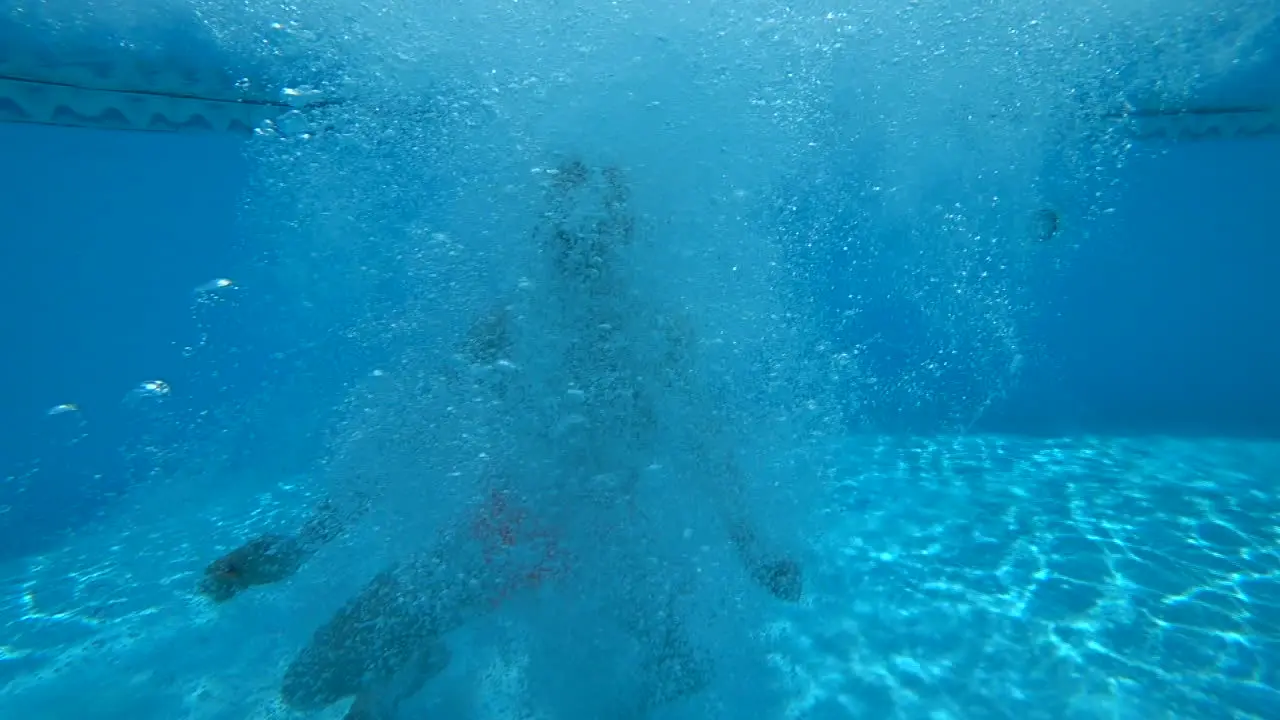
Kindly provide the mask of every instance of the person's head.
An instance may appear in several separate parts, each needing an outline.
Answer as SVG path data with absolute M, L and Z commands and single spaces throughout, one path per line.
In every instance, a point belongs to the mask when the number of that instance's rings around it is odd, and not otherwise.
M 622 171 L 616 167 L 590 168 L 579 159 L 562 162 L 551 176 L 545 224 L 541 233 L 548 245 L 546 249 L 553 261 L 556 274 L 564 279 L 592 284 L 616 265 L 618 250 L 630 244 L 635 227 L 628 203 L 629 194 Z

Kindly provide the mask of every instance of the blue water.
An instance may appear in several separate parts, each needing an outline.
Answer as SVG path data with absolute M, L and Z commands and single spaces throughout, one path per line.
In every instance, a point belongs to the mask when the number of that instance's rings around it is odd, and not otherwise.
M 236 218 L 249 172 L 236 139 L 69 131 L 38 127 L 0 126 L 10 166 L 0 198 L 8 220 L 1 266 L 15 269 L 1 287 L 5 344 L 0 443 L 2 466 L 19 469 L 38 456 L 31 445 L 66 439 L 41 413 L 70 398 L 84 407 L 94 430 L 72 453 L 76 461 L 45 469 L 39 482 L 27 484 L 21 504 L 35 521 L 18 525 L 11 514 L 0 527 L 0 546 L 25 553 L 96 512 L 98 492 L 126 486 L 117 453 L 127 434 L 120 399 L 134 384 L 153 377 L 201 380 L 202 364 L 181 354 L 201 333 L 192 297 L 194 287 L 253 263 Z M 1115 213 L 1099 220 L 1054 283 L 1032 290 L 1044 311 L 1031 328 L 1030 343 L 1044 348 L 1012 394 L 980 419 L 973 431 L 1043 434 L 1178 434 L 1248 437 L 1280 437 L 1280 289 L 1280 246 L 1274 242 L 1274 182 L 1268 169 L 1280 166 L 1280 139 L 1180 145 L 1162 154 L 1142 153 L 1124 173 L 1125 189 Z M 218 345 L 242 347 L 249 361 L 219 368 L 224 378 L 247 389 L 270 376 L 266 368 L 269 352 L 290 349 L 287 340 L 265 341 L 243 322 L 215 329 Z M 858 331 L 914 339 L 888 316 Z M 918 433 L 933 430 L 927 416 L 910 420 Z M 77 197 L 76 212 L 66 212 L 65 197 Z M 270 303 L 258 301 L 254 311 L 269 312 Z
M 1101 223 L 1096 236 L 1085 242 L 1059 282 L 1039 294 L 1048 311 L 1035 328 L 1052 360 L 1035 370 L 1013 399 L 982 423 L 993 430 L 1044 432 L 1155 433 L 1274 438 L 1280 431 L 1280 378 L 1274 371 L 1280 358 L 1280 335 L 1274 332 L 1277 307 L 1274 278 L 1280 269 L 1280 247 L 1267 239 L 1273 236 L 1274 181 L 1266 172 L 1280 160 L 1280 140 L 1224 142 L 1180 146 L 1161 156 L 1140 156 L 1124 174 L 1126 188 L 1114 214 Z
M 1017 383 L 958 436 L 952 419 L 929 408 L 877 408 L 870 432 L 832 450 L 834 529 L 816 530 L 834 559 L 812 581 L 817 600 L 786 619 L 781 655 L 821 659 L 777 662 L 791 674 L 788 690 L 816 698 L 803 718 L 929 717 L 943 707 L 956 718 L 1280 718 L 1280 499 L 1280 378 L 1280 243 L 1275 242 L 1280 138 L 1140 148 L 1123 172 L 1113 211 L 1092 219 L 1065 214 L 1063 234 L 1040 251 L 1063 258 L 1061 271 L 1025 294 L 1038 313 L 1022 330 L 1029 357 Z M 279 292 L 240 220 L 250 170 L 235 140 L 0 125 L 0 218 L 5 219 L 0 247 L 0 470 L 0 560 L 19 563 L 50 589 L 42 596 L 10 583 L 27 614 L 0 629 L 0 685 L 45 667 L 44 656 L 14 650 L 85 642 L 111 619 L 153 616 L 179 624 L 187 588 L 169 584 L 210 558 L 211 551 L 193 544 L 175 561 L 132 529 L 104 557 L 163 590 L 150 605 L 77 565 L 89 552 L 56 553 L 87 531 L 140 506 L 161 528 L 189 524 L 226 546 L 244 529 L 215 522 L 225 508 L 137 498 L 158 479 L 139 445 L 187 442 L 177 426 L 216 434 L 218 421 L 201 421 L 202 410 L 247 408 L 275 387 L 292 398 L 289 410 L 245 434 L 218 458 L 221 467 L 252 474 L 285 435 L 293 442 L 268 472 L 303 472 L 323 449 L 323 412 L 366 364 L 338 339 L 318 344 L 274 323 Z M 172 717 L 194 692 L 179 677 L 224 673 L 199 691 L 232 707 L 233 680 L 269 685 L 254 670 L 278 661 L 280 642 L 300 644 L 328 610 L 273 595 L 193 633 L 201 645 L 175 655 L 164 643 L 120 662 L 133 683 L 121 690 L 106 670 L 59 670 L 103 702 L 97 717 Z M 863 316 L 858 335 L 891 337 L 904 359 L 926 338 L 889 303 Z M 159 377 L 182 389 L 162 413 L 121 402 L 131 388 Z M 292 518 L 310 506 L 291 486 L 270 484 L 253 512 Z M 839 288 L 870 281 L 852 269 L 828 265 L 814 281 L 814 294 L 831 308 L 841 303 Z M 240 295 L 211 306 L 194 289 L 224 275 L 244 286 Z M 32 690 L 14 705 L 59 718 L 56 702 Z M 64 401 L 80 405 L 79 413 L 48 418 L 45 410 Z M 466 704 L 451 696 L 427 706 L 438 712 Z M 858 340 L 832 328 L 827 339 L 838 345 Z M 245 634 L 238 643 L 219 643 L 232 626 Z M 747 684 L 759 668 L 742 659 Z
M 0 487 L 0 504 L 20 508 L 0 518 L 0 555 L 13 556 L 40 549 L 101 511 L 108 502 L 147 475 L 126 464 L 121 449 L 136 443 L 143 429 L 192 422 L 208 407 L 231 409 L 294 370 L 288 358 L 303 342 L 272 322 L 274 290 L 269 280 L 253 283 L 263 256 L 247 247 L 239 218 L 249 176 L 241 138 L 68 131 L 58 128 L 0 124 L 9 169 L 4 178 L 3 204 L 7 224 L 1 266 L 11 269 L 11 279 L 0 287 L 5 354 L 0 413 L 0 464 L 13 479 Z M 173 414 L 161 419 L 121 401 L 139 383 L 158 378 L 181 385 L 182 391 L 164 410 Z M 252 286 L 254 299 L 250 305 L 201 303 L 196 288 L 225 275 Z M 76 403 L 82 411 L 71 416 L 45 417 L 46 410 L 63 403 Z M 79 198 L 70 212 L 65 198 Z M 253 453 L 252 438 L 240 449 Z M 259 322 L 243 322 L 246 312 Z M 323 347 L 310 353 L 323 358 Z
M 45 127 L 5 126 L 0 129 L 12 172 L 5 174 L 3 265 L 12 275 L 0 290 L 4 338 L 3 406 L 0 410 L 0 459 L 9 472 L 21 473 L 38 457 L 47 465 L 30 481 L 5 483 L 3 504 L 17 504 L 22 512 L 8 514 L 0 528 L 0 545 L 10 554 L 31 552 L 98 511 L 100 498 L 129 485 L 119 453 L 133 429 L 121 399 L 140 381 L 190 373 L 180 349 L 197 338 L 190 299 L 193 288 L 208 280 L 209 270 L 241 262 L 235 217 L 247 169 L 234 142 L 106 133 L 76 133 Z M 74 446 L 68 446 L 82 431 L 74 418 L 45 418 L 45 410 L 67 401 L 80 405 L 92 431 Z

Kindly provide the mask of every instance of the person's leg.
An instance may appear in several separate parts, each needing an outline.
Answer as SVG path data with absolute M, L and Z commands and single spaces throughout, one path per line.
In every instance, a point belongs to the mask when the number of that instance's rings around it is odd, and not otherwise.
M 436 553 L 391 567 L 378 575 L 313 634 L 312 638 L 287 667 L 280 693 L 286 705 L 301 710 L 319 710 L 349 696 L 366 696 L 365 704 L 384 706 L 408 697 L 432 675 L 425 670 L 442 664 L 442 636 L 490 607 L 485 596 L 496 583 L 486 573 L 477 553 L 464 551 L 457 543 L 446 543 Z
M 445 669 L 451 658 L 451 653 L 441 641 L 434 641 L 422 646 L 397 673 L 379 681 L 371 683 L 357 695 L 343 720 L 394 720 L 400 704 L 419 692 L 427 682 Z
M 419 602 L 414 570 L 406 564 L 392 567 L 382 572 L 314 633 L 310 641 L 287 667 L 280 695 L 288 706 L 301 710 L 318 710 L 392 677 L 401 671 L 422 648 L 438 641 L 441 631 L 438 622 L 429 608 Z
M 698 694 L 709 685 L 714 675 L 715 665 L 709 650 L 698 645 L 691 636 L 677 606 L 680 589 L 672 584 L 672 579 L 652 570 L 637 578 L 630 598 L 620 609 L 620 620 L 625 631 L 639 644 L 638 684 L 635 696 L 624 700 L 618 710 L 620 716 L 632 720 L 646 718 L 658 708 Z
M 645 644 L 642 652 L 640 668 L 641 683 L 638 710 L 645 717 L 658 708 L 698 694 L 709 685 L 714 673 L 714 663 L 707 649 L 697 647 L 689 638 L 680 619 L 675 617 L 657 619 L 661 624 L 659 633 L 642 639 Z
M 496 488 L 457 525 L 442 532 L 433 550 L 383 571 L 321 626 L 287 668 L 280 693 L 286 704 L 300 710 L 318 710 L 353 694 L 363 712 L 385 711 L 413 694 L 448 662 L 441 640 L 445 634 L 501 605 L 509 597 L 555 577 L 562 569 L 555 542 L 530 518 L 514 497 Z

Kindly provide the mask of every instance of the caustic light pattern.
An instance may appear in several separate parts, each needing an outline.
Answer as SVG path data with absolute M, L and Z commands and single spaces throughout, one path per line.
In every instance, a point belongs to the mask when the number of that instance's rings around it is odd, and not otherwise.
M 796 482 L 820 482 L 828 496 L 824 521 L 812 530 L 815 557 L 806 607 L 775 607 L 764 633 L 769 651 L 758 663 L 774 668 L 780 703 L 768 716 L 789 718 L 1252 719 L 1274 718 L 1280 695 L 1280 500 L 1275 491 L 1280 445 L 1237 441 L 1078 438 L 1049 440 L 976 436 L 947 438 L 863 437 L 807 452 L 824 471 Z M 144 711 L 176 718 L 266 718 L 276 711 L 280 669 L 304 638 L 280 633 L 299 610 L 294 586 L 263 596 L 250 610 L 224 617 L 191 600 L 193 578 L 218 542 L 247 531 L 222 520 L 297 513 L 309 503 L 293 486 L 232 502 L 221 485 L 221 499 L 159 497 L 99 533 L 85 533 L 64 549 L 7 569 L 0 606 L 0 716 L 57 717 L 68 697 L 87 692 L 99 700 L 97 718 Z M 191 503 L 205 510 L 199 518 L 177 517 L 166 510 Z M 732 695 L 732 677 L 708 691 Z M 214 492 L 173 486 L 167 492 Z

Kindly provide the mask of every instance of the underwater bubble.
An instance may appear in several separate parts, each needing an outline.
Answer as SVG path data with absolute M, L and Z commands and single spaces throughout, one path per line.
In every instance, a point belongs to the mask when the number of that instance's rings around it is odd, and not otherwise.
M 130 391 L 125 397 L 124 401 L 131 404 L 141 402 L 155 401 L 168 397 L 171 393 L 171 386 L 163 380 L 149 380 L 141 383 Z
M 236 286 L 233 281 L 227 278 L 216 278 L 195 288 L 194 292 L 197 294 L 205 294 Z
M 323 92 L 310 86 L 302 86 L 298 87 L 287 87 L 281 90 L 281 99 L 294 107 L 304 107 L 310 104 L 324 100 Z

